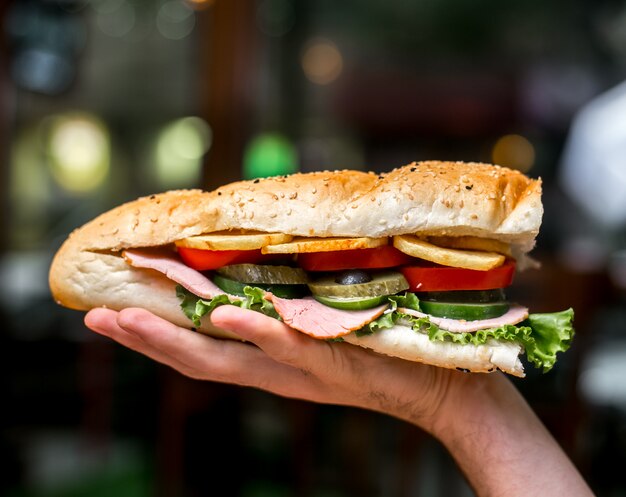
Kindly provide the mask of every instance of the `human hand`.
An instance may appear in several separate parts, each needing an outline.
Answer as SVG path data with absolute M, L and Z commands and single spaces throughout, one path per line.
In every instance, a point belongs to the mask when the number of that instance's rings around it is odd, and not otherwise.
M 118 312 L 101 308 L 90 311 L 85 318 L 86 325 L 93 330 L 193 378 L 255 387 L 284 396 L 317 402 L 355 406 L 387 413 L 415 424 L 430 432 L 448 448 L 478 495 L 555 495 L 588 496 L 593 495 L 576 469 L 509 381 L 501 374 L 467 374 L 380 355 L 347 343 L 321 341 L 309 337 L 272 318 L 233 306 L 222 306 L 212 311 L 211 320 L 215 326 L 232 331 L 246 341 L 216 339 L 177 326 L 141 309 L 128 309 Z
M 348 405 L 379 411 L 410 421 L 429 431 L 433 430 L 435 420 L 441 419 L 441 411 L 454 380 L 463 377 L 462 373 L 383 356 L 350 344 L 317 340 L 292 329 L 283 323 L 256 312 L 232 306 L 222 306 L 213 311 L 211 318 L 214 325 L 234 332 L 247 342 L 217 339 L 179 327 L 142 309 L 126 309 L 120 312 L 100 308 L 90 311 L 85 318 L 86 325 L 93 330 L 193 378 L 255 387 L 284 396 L 324 403 Z

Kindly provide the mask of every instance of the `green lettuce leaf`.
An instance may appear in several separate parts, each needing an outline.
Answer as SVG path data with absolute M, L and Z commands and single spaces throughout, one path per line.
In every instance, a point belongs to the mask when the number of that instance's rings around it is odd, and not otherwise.
M 380 317 L 369 323 L 359 330 L 355 331 L 357 336 L 361 336 L 371 334 L 382 329 L 393 327 L 401 315 L 395 310 L 399 307 L 406 308 L 419 311 L 419 300 L 415 294 L 407 291 L 404 295 L 391 295 L 387 297 L 388 302 L 390 306 Z
M 408 292 L 402 295 L 388 296 L 389 308 L 382 315 L 356 332 L 357 336 L 368 335 L 393 326 L 401 319 L 406 322 L 417 332 L 426 333 L 431 341 L 446 341 L 461 344 L 481 345 L 491 340 L 516 342 L 523 346 L 528 360 L 537 368 L 543 368 L 543 373 L 548 371 L 555 365 L 557 353 L 566 351 L 570 346 L 574 335 L 573 322 L 574 312 L 571 308 L 561 312 L 536 314 L 530 314 L 526 320 L 518 325 L 510 325 L 467 333 L 455 333 L 440 329 L 426 317 L 416 317 L 399 312 L 397 308 L 408 308 L 419 311 L 419 300 L 415 294 Z M 206 315 L 219 306 L 229 304 L 256 311 L 277 319 L 281 319 L 271 302 L 264 298 L 265 291 L 259 288 L 249 286 L 244 288 L 245 297 L 240 300 L 231 299 L 225 294 L 219 295 L 210 300 L 204 300 L 178 285 L 176 291 L 183 312 L 198 328 L 202 317 Z
M 391 295 L 387 297 L 388 300 L 391 306 L 391 310 L 394 311 L 399 307 L 420 311 L 419 300 L 415 293 L 407 292 L 402 295 Z
M 196 327 L 200 326 L 202 317 L 208 314 L 217 307 L 223 305 L 233 305 L 247 309 L 253 310 L 275 318 L 280 319 L 274 308 L 273 304 L 264 298 L 264 290 L 256 287 L 245 287 L 244 292 L 245 296 L 241 300 L 237 299 L 231 299 L 227 294 L 221 294 L 209 300 L 205 300 L 195 295 L 179 285 L 176 286 L 176 292 L 183 313 L 193 322 Z
M 527 357 L 537 368 L 542 367 L 544 372 L 552 368 L 556 360 L 556 353 L 568 350 L 571 344 L 575 332 L 573 326 L 574 312 L 572 308 L 560 312 L 552 313 L 542 313 L 530 314 L 526 322 L 533 332 L 532 335 L 533 341 L 528 343 L 524 343 Z
M 518 325 L 506 325 L 501 327 L 464 333 L 455 333 L 440 329 L 426 317 L 420 318 L 403 314 L 399 317 L 410 322 L 414 330 L 427 333 L 431 341 L 446 341 L 464 345 L 468 344 L 481 345 L 490 340 L 517 342 L 523 345 L 527 358 L 536 368 L 543 368 L 544 373 L 550 370 L 556 362 L 556 353 L 565 351 L 570 347 L 574 334 L 573 324 L 574 312 L 571 308 L 564 311 L 554 313 L 532 314 L 523 322 Z

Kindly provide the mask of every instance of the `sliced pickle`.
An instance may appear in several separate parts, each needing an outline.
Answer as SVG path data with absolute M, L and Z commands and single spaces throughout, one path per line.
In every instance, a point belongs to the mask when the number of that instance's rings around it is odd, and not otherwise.
M 212 278 L 213 282 L 222 290 L 227 293 L 232 295 L 245 296 L 244 287 L 253 286 L 261 288 L 273 294 L 278 297 L 291 299 L 304 297 L 308 292 L 306 285 L 300 284 L 253 284 L 245 283 L 216 274 Z
M 356 298 L 375 297 L 395 294 L 407 290 L 409 286 L 405 278 L 401 273 L 386 271 L 385 272 L 373 273 L 371 281 L 363 283 L 351 284 L 342 284 L 336 283 L 334 275 L 324 277 L 308 283 L 310 289 L 314 296 L 350 298 Z
M 236 264 L 224 266 L 216 270 L 221 275 L 244 283 L 265 284 L 306 284 L 308 280 L 306 273 L 300 268 L 278 265 L 260 265 L 246 263 L 248 264 Z

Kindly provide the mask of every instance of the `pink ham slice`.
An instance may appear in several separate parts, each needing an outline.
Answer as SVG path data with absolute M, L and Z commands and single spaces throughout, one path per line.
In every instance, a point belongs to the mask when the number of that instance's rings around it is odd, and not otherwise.
M 484 329 L 494 328 L 506 325 L 514 325 L 520 323 L 528 317 L 528 308 L 518 305 L 512 305 L 507 313 L 499 317 L 485 320 L 468 321 L 437 317 L 407 308 L 398 308 L 398 311 L 416 317 L 426 317 L 440 328 L 444 330 L 457 333 L 478 331 Z
M 336 338 L 350 333 L 361 328 L 380 316 L 388 306 L 386 304 L 365 310 L 351 311 L 332 308 L 320 303 L 311 297 L 307 297 L 299 299 L 285 299 L 272 296 L 272 301 L 277 312 L 287 325 L 315 338 L 322 339 Z
M 133 249 L 123 251 L 122 255 L 126 262 L 132 266 L 138 268 L 152 269 L 162 273 L 168 278 L 179 284 L 197 296 L 207 299 L 211 299 L 216 296 L 225 293 L 209 279 L 199 272 L 187 266 L 172 253 L 157 251 L 142 250 Z M 229 295 L 232 299 L 241 300 L 240 297 Z

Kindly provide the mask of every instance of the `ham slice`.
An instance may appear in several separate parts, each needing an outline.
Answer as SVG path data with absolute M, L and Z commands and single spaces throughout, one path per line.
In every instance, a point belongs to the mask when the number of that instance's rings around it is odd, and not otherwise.
M 217 295 L 226 294 L 208 278 L 201 273 L 191 268 L 178 259 L 175 254 L 168 252 L 132 249 L 123 251 L 122 255 L 126 262 L 132 266 L 138 268 L 153 269 L 163 274 L 168 278 L 174 281 L 182 286 L 192 293 L 204 299 L 211 299 Z M 229 295 L 230 299 L 241 300 L 241 297 Z
M 398 311 L 416 317 L 426 317 L 440 328 L 448 331 L 457 333 L 468 332 L 473 332 L 485 329 L 500 327 L 506 325 L 514 325 L 519 323 L 528 317 L 528 308 L 518 305 L 512 305 L 507 313 L 499 317 L 483 320 L 468 321 L 437 317 L 414 310 L 406 308 L 398 308 Z
M 285 299 L 272 296 L 272 301 L 277 312 L 287 325 L 315 338 L 326 339 L 341 337 L 359 329 L 379 317 L 388 306 L 387 304 L 364 310 L 343 310 L 332 308 L 320 303 L 311 297 L 307 297 L 299 299 Z

